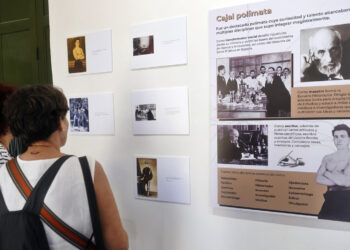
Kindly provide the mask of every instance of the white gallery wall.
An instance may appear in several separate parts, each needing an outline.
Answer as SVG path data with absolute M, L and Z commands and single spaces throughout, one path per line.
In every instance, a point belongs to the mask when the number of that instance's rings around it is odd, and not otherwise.
M 89 93 L 112 92 L 114 96 L 115 136 L 95 136 L 71 135 L 62 151 L 80 155 L 89 154 L 102 163 L 110 181 L 124 225 L 129 235 L 130 250 L 223 250 L 236 249 L 303 250 L 321 249 L 350 250 L 350 224 L 282 214 L 274 214 L 244 210 L 222 209 L 212 209 L 210 202 L 210 159 L 209 64 L 208 21 L 208 11 L 215 8 L 250 3 L 246 0 L 213 0 L 209 1 L 197 0 L 132 0 L 128 1 L 112 0 L 49 0 L 52 69 L 54 85 L 59 86 L 68 95 Z M 174 136 L 132 136 L 132 120 L 134 116 L 131 105 L 131 91 L 137 89 L 165 88 L 178 86 L 189 86 L 190 135 Z M 130 25 L 180 16 L 187 16 L 187 35 L 188 65 L 183 65 L 137 70 L 130 70 L 130 58 L 132 47 L 130 36 Z M 162 156 L 190 156 L 191 205 L 185 205 L 139 200 L 134 199 L 135 154 Z M 112 29 L 113 65 L 113 72 L 109 73 L 82 75 L 67 75 L 67 36 L 73 36 L 106 29 Z M 286 2 L 286 9 L 291 1 L 281 0 Z

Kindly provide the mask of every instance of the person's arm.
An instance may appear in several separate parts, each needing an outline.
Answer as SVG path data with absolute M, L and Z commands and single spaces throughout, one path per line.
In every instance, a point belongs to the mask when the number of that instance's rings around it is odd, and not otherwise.
M 320 168 L 318 170 L 317 174 L 316 181 L 318 184 L 330 186 L 335 185 L 335 182 L 324 175 L 327 173 L 329 173 L 326 168 L 327 155 L 322 160 Z
M 332 181 L 337 185 L 341 186 L 350 187 L 350 168 L 348 164 L 347 166 L 343 172 L 330 172 L 328 171 L 323 175 Z
M 117 206 L 115 202 L 114 197 L 107 178 L 103 169 L 100 163 L 96 161 L 94 177 L 94 185 L 98 207 L 101 223 L 102 231 L 106 249 L 111 250 L 124 250 L 128 249 L 128 236 L 122 225 Z
M 85 59 L 85 56 L 82 48 L 79 48 L 78 53 L 79 51 L 79 59 L 81 60 Z
M 73 50 L 73 56 L 75 60 L 79 60 L 78 55 L 77 49 L 75 47 Z

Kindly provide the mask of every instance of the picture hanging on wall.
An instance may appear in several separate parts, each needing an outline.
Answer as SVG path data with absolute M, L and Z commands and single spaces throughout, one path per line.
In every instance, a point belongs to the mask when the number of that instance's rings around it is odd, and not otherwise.
M 111 30 L 104 30 L 100 31 L 94 32 L 72 36 L 67 37 L 67 53 L 68 75 L 75 75 L 110 72 L 113 70 L 112 63 L 112 34 Z
M 130 44 L 132 49 L 131 56 L 131 68 L 136 69 L 174 65 L 187 64 L 187 24 L 186 17 L 177 17 L 179 18 L 174 18 L 150 22 L 140 24 L 131 26 L 130 39 Z
M 85 40 L 85 36 L 81 36 L 79 37 L 69 38 L 67 39 L 68 59 L 68 67 L 69 73 L 77 73 L 86 72 L 86 59 Z
M 137 155 L 135 158 L 135 165 L 133 166 L 135 169 L 134 183 L 135 187 L 135 198 L 139 199 L 179 203 L 190 204 L 190 194 L 189 157 L 163 157 L 157 156 Z

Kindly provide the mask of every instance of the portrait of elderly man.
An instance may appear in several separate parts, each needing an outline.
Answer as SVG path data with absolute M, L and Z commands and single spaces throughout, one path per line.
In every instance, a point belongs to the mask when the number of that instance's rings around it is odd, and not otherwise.
M 241 143 L 239 139 L 240 135 L 238 130 L 235 128 L 227 128 L 223 131 L 224 133 L 223 137 L 218 144 L 218 163 L 229 163 L 234 160 L 240 160 L 242 157 L 242 152 L 244 152 L 244 147 Z
M 350 221 L 350 151 L 349 147 L 350 141 L 350 128 L 344 124 L 340 124 L 335 126 L 332 132 L 334 144 L 337 150 L 333 153 L 327 155 L 323 157 L 322 161 L 317 173 L 316 182 L 319 184 L 327 186 L 327 190 L 324 196 L 325 201 L 319 213 L 318 217 L 322 219 L 345 221 Z
M 301 43 L 308 43 L 308 52 L 301 56 L 301 82 L 320 81 L 350 79 L 348 58 L 346 58 L 346 46 L 344 46 L 344 40 L 341 33 L 335 28 L 326 28 L 317 29 L 310 35 L 308 39 L 302 39 Z

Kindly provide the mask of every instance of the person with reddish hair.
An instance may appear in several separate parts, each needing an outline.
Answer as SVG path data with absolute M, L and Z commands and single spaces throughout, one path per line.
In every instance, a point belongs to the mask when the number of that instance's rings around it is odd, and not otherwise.
M 14 86 L 9 86 L 2 83 L 0 83 L 0 165 L 6 163 L 9 159 L 10 161 L 11 157 L 8 151 L 9 149 L 10 142 L 12 139 L 12 135 L 9 129 L 8 122 L 3 113 L 3 108 L 5 100 L 18 89 Z

